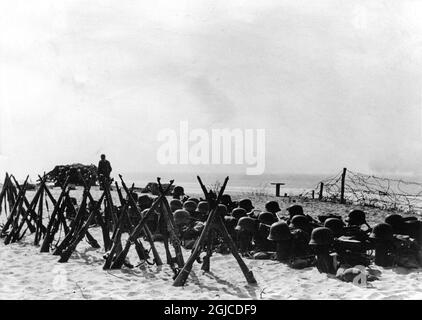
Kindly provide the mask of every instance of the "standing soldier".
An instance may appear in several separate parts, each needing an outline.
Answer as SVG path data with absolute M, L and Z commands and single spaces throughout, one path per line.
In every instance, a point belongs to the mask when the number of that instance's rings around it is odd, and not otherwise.
M 105 154 L 103 154 L 101 155 L 101 159 L 99 162 L 98 166 L 98 170 L 97 172 L 99 177 L 100 187 L 101 191 L 103 187 L 103 183 L 105 180 L 108 184 L 110 179 L 110 174 L 112 170 L 112 168 L 109 161 L 107 160 Z

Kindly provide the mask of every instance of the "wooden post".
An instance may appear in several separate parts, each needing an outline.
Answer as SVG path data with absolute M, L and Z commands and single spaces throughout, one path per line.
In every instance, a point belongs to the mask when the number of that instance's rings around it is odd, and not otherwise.
M 341 188 L 340 203 L 343 204 L 345 203 L 344 195 L 345 187 L 345 183 L 347 168 L 343 168 L 342 178 L 341 183 Z
M 271 183 L 271 185 L 275 185 L 276 186 L 276 190 L 275 193 L 276 197 L 280 197 L 280 189 L 281 185 L 285 185 L 285 183 L 277 182 L 273 183 Z
M 323 190 L 324 184 L 322 181 L 320 184 L 319 198 L 317 199 L 322 200 L 323 196 Z

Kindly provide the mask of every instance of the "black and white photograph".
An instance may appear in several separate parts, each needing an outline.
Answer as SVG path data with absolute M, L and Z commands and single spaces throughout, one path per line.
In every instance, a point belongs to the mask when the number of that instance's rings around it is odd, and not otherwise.
M 262 311 L 261 300 L 422 300 L 422 1 L 406 0 L 160 0 L 152 1 L 140 0 L 0 0 L 0 300 L 146 300 L 161 304 L 156 313 L 166 319 L 234 316 L 250 319 Z M 202 301 L 210 301 L 204 308 L 193 305 Z

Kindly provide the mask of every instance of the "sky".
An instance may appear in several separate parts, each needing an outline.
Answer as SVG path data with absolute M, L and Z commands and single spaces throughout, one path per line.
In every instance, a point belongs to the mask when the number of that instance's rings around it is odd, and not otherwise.
M 160 171 L 165 172 L 197 171 L 216 172 L 225 171 L 244 172 L 245 165 L 162 165 L 157 161 L 158 133 L 167 128 L 178 130 L 180 121 L 188 121 L 190 128 L 266 129 L 265 173 L 336 173 L 344 167 L 364 173 L 422 175 L 422 1 L 328 1 L 170 0 L 166 1 L 52 0 L 28 1 L 0 0 L 0 170 L 22 175 L 49 172 L 56 164 L 81 163 L 97 163 L 100 153 L 106 153 L 116 172 Z

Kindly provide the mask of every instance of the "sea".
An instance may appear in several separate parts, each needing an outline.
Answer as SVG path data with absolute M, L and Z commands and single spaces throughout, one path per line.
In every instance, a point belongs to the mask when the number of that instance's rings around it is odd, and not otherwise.
M 299 195 L 308 192 L 316 187 L 321 180 L 327 178 L 327 175 L 296 174 L 265 174 L 256 176 L 241 174 L 223 174 L 201 173 L 199 175 L 203 183 L 209 188 L 213 188 L 217 187 L 223 183 L 226 176 L 230 177 L 226 189 L 226 193 L 237 194 L 248 192 L 254 192 L 262 194 L 275 194 L 275 186 L 270 183 L 284 183 L 280 188 L 281 195 L 286 194 L 290 196 Z M 174 179 L 174 185 L 178 185 L 182 186 L 187 194 L 192 193 L 202 193 L 196 174 L 192 173 L 183 173 L 178 173 L 165 174 L 143 173 L 127 173 L 122 175 L 126 182 L 133 183 L 138 187 L 143 187 L 150 182 L 156 182 L 157 177 L 161 178 L 162 183 L 168 183 L 170 179 Z

